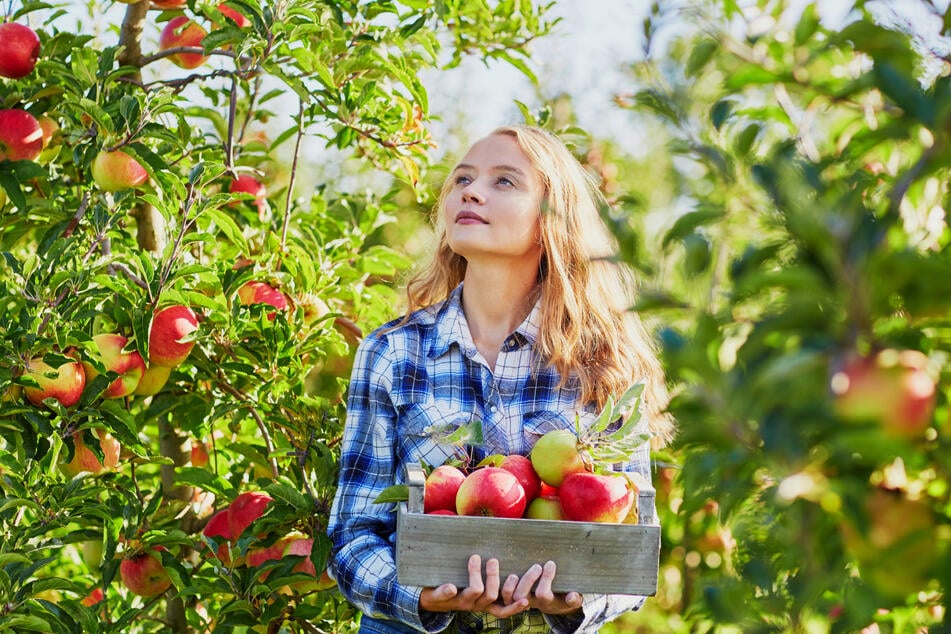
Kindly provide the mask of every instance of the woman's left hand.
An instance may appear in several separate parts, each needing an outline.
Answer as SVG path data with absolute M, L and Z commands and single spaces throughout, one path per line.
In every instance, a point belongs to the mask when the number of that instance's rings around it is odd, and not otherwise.
M 534 563 L 520 578 L 513 574 L 508 576 L 501 589 L 501 599 L 504 605 L 508 605 L 527 598 L 531 607 L 548 614 L 566 614 L 577 611 L 582 607 L 583 597 L 578 592 L 556 593 L 552 592 L 552 584 L 556 571 L 556 565 L 553 561 L 549 561 L 543 566 Z

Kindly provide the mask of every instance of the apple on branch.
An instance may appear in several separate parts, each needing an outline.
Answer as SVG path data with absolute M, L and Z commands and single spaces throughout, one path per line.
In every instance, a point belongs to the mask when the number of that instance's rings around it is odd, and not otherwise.
M 519 518 L 523 515 L 527 502 L 524 490 L 516 477 L 510 472 L 498 467 L 486 466 L 475 470 L 469 474 L 459 488 L 456 500 L 456 511 L 458 515 L 475 516 L 485 516 L 505 518 Z
M 84 442 L 84 432 L 78 431 L 72 434 L 74 448 L 72 460 L 61 465 L 61 469 L 67 476 L 74 477 L 80 473 L 87 472 L 93 474 L 98 474 L 116 467 L 120 458 L 121 445 L 115 438 L 104 429 L 99 428 L 95 430 L 102 455 L 102 459 L 89 447 Z
M 259 281 L 249 281 L 240 287 L 238 291 L 238 296 L 239 300 L 242 305 L 265 304 L 283 311 L 289 309 L 289 304 L 287 296 L 283 293 L 269 284 Z M 277 313 L 272 311 L 267 316 L 268 320 L 273 320 Z
M 107 371 L 120 374 L 103 393 L 103 398 L 121 398 L 132 394 L 136 389 L 146 370 L 144 359 L 137 350 L 124 351 L 129 340 L 121 335 L 113 333 L 102 333 L 92 337 L 97 349 L 96 355 Z M 82 362 L 87 381 L 93 380 L 99 373 L 95 366 L 88 362 Z
M 264 221 L 267 217 L 267 190 L 265 185 L 253 176 L 249 174 L 243 174 L 230 182 L 227 189 L 229 193 L 241 193 L 253 196 L 252 204 L 256 207 L 258 214 L 258 219 Z
M 35 31 L 26 25 L 10 22 L 0 24 L 0 76 L 12 79 L 16 79 L 24 77 L 33 71 L 40 53 L 41 43 Z
M 35 357 L 28 362 L 25 376 L 31 378 L 37 383 L 37 387 L 30 386 L 24 387 L 24 393 L 28 401 L 36 406 L 41 406 L 46 398 L 53 398 L 65 407 L 70 407 L 79 401 L 86 382 L 85 374 L 81 363 L 76 361 L 64 363 L 57 368 L 50 366 L 40 357 Z
M 164 567 L 157 552 L 163 549 L 162 547 L 154 547 L 149 551 L 139 551 L 122 560 L 119 567 L 120 578 L 122 582 L 132 593 L 142 597 L 149 598 L 159 595 L 171 586 L 171 579 Z
M 26 160 L 34 160 L 39 156 L 43 148 L 43 131 L 37 119 L 27 111 L 20 109 L 0 109 L 0 161 L 7 160 L 13 161 Z
M 160 310 L 153 315 L 149 330 L 149 337 L 148 342 L 150 371 L 153 366 L 163 366 L 169 368 L 177 367 L 187 358 L 195 344 L 191 337 L 198 327 L 198 322 L 195 314 L 189 307 L 182 305 L 171 305 Z
M 204 28 L 186 16 L 176 16 L 169 21 L 160 33 L 159 40 L 159 47 L 161 51 L 186 47 L 201 48 L 201 42 L 207 34 Z M 169 61 L 178 66 L 185 69 L 194 69 L 203 64 L 207 58 L 203 53 L 178 52 L 168 56 Z
M 205 537 L 211 539 L 216 545 L 215 555 L 223 564 L 227 566 L 231 564 L 230 549 L 230 544 L 233 540 L 230 525 L 230 508 L 225 508 L 212 515 L 202 532 Z
M 252 491 L 239 494 L 229 506 L 228 524 L 233 539 L 238 539 L 253 522 L 263 515 L 268 505 L 272 500 L 270 495 L 262 491 Z
M 229 19 L 239 28 L 243 28 L 250 25 L 250 21 L 246 16 L 234 9 L 228 6 L 224 3 L 220 3 L 217 8 L 225 17 Z
M 140 186 L 148 180 L 149 176 L 147 171 L 137 160 L 127 153 L 121 150 L 99 152 L 91 164 L 91 174 L 94 181 L 100 189 L 109 192 L 116 192 Z

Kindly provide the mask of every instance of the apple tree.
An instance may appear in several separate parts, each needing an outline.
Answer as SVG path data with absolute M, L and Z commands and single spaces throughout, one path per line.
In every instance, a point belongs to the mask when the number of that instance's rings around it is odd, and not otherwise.
M 544 6 L 529 2 L 292 0 L 273 3 L 167 0 L 61 5 L 30 1 L 6 3 L 0 41 L 0 531 L 0 630 L 23 632 L 347 631 L 356 628 L 356 616 L 323 574 L 329 549 L 325 528 L 333 491 L 350 350 L 361 335 L 393 314 L 392 279 L 409 261 L 381 238 L 399 205 L 413 205 L 430 147 L 427 95 L 419 73 L 457 64 L 465 56 L 502 59 L 524 69 L 527 44 L 552 28 Z M 314 164 L 355 159 L 387 180 L 383 191 L 347 192 L 343 180 L 314 182 Z
M 951 631 L 949 547 L 951 543 L 951 421 L 949 417 L 951 259 L 947 185 L 951 176 L 951 77 L 946 53 L 951 15 L 937 3 L 920 2 L 914 19 L 891 13 L 879 3 L 856 2 L 837 24 L 828 16 L 829 3 L 740 3 L 716 0 L 686 10 L 659 2 L 645 25 L 649 55 L 632 67 L 632 88 L 617 100 L 644 129 L 649 152 L 639 182 L 624 180 L 618 209 L 610 218 L 622 242 L 624 257 L 638 268 L 645 283 L 638 308 L 658 326 L 660 346 L 673 389 L 672 410 L 679 422 L 680 434 L 657 479 L 664 536 L 661 592 L 649 609 L 681 614 L 682 631 L 804 632 Z M 660 198 L 651 184 L 660 182 L 670 188 Z

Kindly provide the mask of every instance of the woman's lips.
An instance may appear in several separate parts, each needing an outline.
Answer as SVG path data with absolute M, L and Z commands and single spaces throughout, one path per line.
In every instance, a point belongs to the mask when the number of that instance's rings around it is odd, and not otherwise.
M 485 218 L 471 211 L 461 211 L 456 215 L 455 222 L 458 224 L 486 224 Z

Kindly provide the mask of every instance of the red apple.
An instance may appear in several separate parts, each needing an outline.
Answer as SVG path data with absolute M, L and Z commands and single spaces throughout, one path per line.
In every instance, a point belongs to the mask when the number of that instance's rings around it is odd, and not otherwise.
M 225 508 L 215 513 L 209 520 L 202 532 L 204 536 L 213 540 L 217 545 L 216 557 L 225 565 L 230 565 L 230 543 L 232 540 L 232 535 L 230 527 L 230 508 Z
M 500 468 L 488 466 L 475 470 L 467 476 L 457 492 L 456 507 L 457 514 L 471 516 L 485 516 L 509 518 L 518 518 L 523 515 L 527 502 L 524 490 L 516 477 L 510 472 Z
M 25 387 L 24 392 L 29 402 L 36 406 L 41 406 L 45 398 L 53 398 L 60 402 L 64 407 L 70 407 L 78 402 L 85 386 L 85 375 L 81 362 L 68 362 L 56 368 L 45 363 L 42 358 L 38 357 L 29 361 L 25 375 L 34 379 L 40 387 Z
M 267 194 L 266 186 L 251 175 L 247 174 L 242 174 L 238 178 L 231 181 L 228 186 L 229 193 L 242 193 L 252 195 L 254 198 L 252 202 L 257 209 L 259 219 L 265 219 L 267 215 L 267 202 L 266 198 Z
M 459 515 L 453 510 L 445 509 L 438 509 L 430 511 L 424 513 L 434 515 L 455 516 Z
M 44 150 L 49 146 L 60 129 L 59 124 L 49 116 L 43 115 L 37 118 L 37 120 L 42 132 L 42 146 Z
M 167 382 L 173 368 L 158 365 L 154 365 L 146 369 L 134 392 L 135 395 L 149 396 L 157 394 Z
M 116 192 L 139 186 L 146 182 L 149 178 L 148 173 L 142 165 L 134 158 L 122 150 L 100 152 L 94 159 L 91 165 L 91 174 L 94 181 L 100 189 L 110 192 Z
M 158 555 L 151 552 L 141 552 L 121 561 L 119 569 L 120 577 L 124 585 L 133 593 L 143 597 L 150 598 L 161 594 L 171 586 L 171 579 L 162 564 Z M 160 550 L 156 546 L 153 551 Z
M 565 519 L 559 498 L 550 496 L 546 497 L 539 496 L 530 501 L 526 509 L 524 517 L 530 519 L 534 519 L 553 520 L 560 521 Z
M 185 6 L 188 0 L 152 0 L 152 6 L 155 8 L 165 10 L 181 8 Z M 129 0 L 129 3 L 133 3 L 138 0 Z
M 244 284 L 238 291 L 238 296 L 240 303 L 244 305 L 261 304 L 266 304 L 283 311 L 288 309 L 289 303 L 286 295 L 272 286 L 264 282 L 256 281 L 251 281 Z M 275 318 L 276 312 L 271 312 L 266 316 L 272 320 Z
M 835 398 L 834 405 L 839 417 L 852 422 L 874 421 L 881 425 L 885 433 L 895 437 L 912 438 L 920 437 L 930 424 L 935 405 L 936 393 L 935 381 L 928 372 L 928 358 L 921 351 L 885 349 L 870 357 L 854 357 L 849 359 L 842 368 L 831 377 L 831 389 Z
M 296 534 L 282 537 L 270 546 L 248 550 L 247 564 L 252 567 L 258 567 L 268 561 L 280 560 L 287 556 L 301 556 L 305 558 L 293 568 L 291 572 L 316 576 L 316 570 L 310 558 L 313 545 L 313 540 L 302 535 Z
M 159 47 L 161 51 L 183 47 L 194 47 L 201 48 L 201 43 L 207 32 L 197 23 L 185 16 L 176 16 L 169 21 L 160 33 L 159 40 Z M 169 61 L 182 68 L 193 69 L 203 64 L 207 58 L 203 53 L 190 53 L 180 52 L 168 56 Z
M 542 481 L 554 487 L 560 487 L 565 478 L 570 474 L 587 471 L 587 465 L 576 435 L 572 431 L 565 429 L 548 431 L 538 439 L 530 454 L 532 466 Z
M 0 161 L 6 160 L 15 161 L 37 159 L 43 148 L 43 132 L 36 118 L 27 111 L 20 109 L 1 109 L 0 114 Z
M 198 328 L 197 316 L 189 307 L 181 305 L 171 305 L 160 310 L 153 315 L 149 331 L 149 360 L 150 368 L 155 365 L 172 368 L 181 364 L 188 356 L 194 344 L 190 337 Z
M 95 587 L 81 600 L 82 606 L 91 607 L 103 601 L 104 597 L 103 591 L 101 587 Z
M 558 488 L 550 485 L 542 481 L 540 485 L 538 496 L 541 497 L 558 497 Z
M 424 514 L 439 510 L 455 510 L 457 492 L 462 483 L 466 478 L 465 474 L 458 468 L 452 465 L 444 464 L 434 468 L 426 479 L 424 487 Z
M 204 442 L 198 439 L 193 439 L 190 448 L 190 461 L 192 466 L 198 467 L 202 467 L 207 465 L 209 461 L 209 456 L 208 449 Z
M 635 493 L 628 479 L 622 474 L 611 475 L 584 472 L 568 475 L 559 489 L 562 510 L 566 520 L 608 523 L 622 523 L 628 514 L 635 501 Z
M 250 23 L 249 19 L 241 13 L 223 3 L 220 3 L 217 8 L 225 16 L 234 22 L 235 25 L 239 28 L 243 28 L 249 25 Z
M 74 447 L 73 458 L 67 463 L 62 464 L 62 471 L 72 477 L 84 472 L 95 474 L 117 467 L 121 450 L 121 445 L 113 436 L 103 429 L 99 428 L 95 430 L 103 456 L 101 461 L 96 453 L 85 444 L 83 431 L 75 432 L 72 436 Z
M 232 502 L 229 507 L 229 529 L 234 540 L 240 537 L 243 533 L 253 522 L 264 514 L 267 506 L 272 500 L 271 496 L 262 491 L 252 491 L 239 494 Z
M 541 482 L 539 476 L 535 471 L 529 458 L 518 454 L 512 454 L 504 457 L 498 466 L 512 473 L 519 481 L 525 491 L 526 499 L 530 501 L 537 497 L 539 493 Z
M 139 352 L 135 350 L 124 352 L 128 339 L 122 335 L 111 333 L 104 333 L 93 336 L 93 340 L 97 347 L 98 355 L 106 370 L 120 374 L 103 393 L 103 398 L 122 398 L 134 392 L 146 370 L 144 361 Z M 82 362 L 87 382 L 92 380 L 100 373 L 92 363 Z
M 0 76 L 13 79 L 21 78 L 31 73 L 35 66 L 40 52 L 41 44 L 37 35 L 30 27 L 16 23 L 9 22 L 0 24 Z

